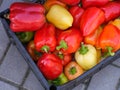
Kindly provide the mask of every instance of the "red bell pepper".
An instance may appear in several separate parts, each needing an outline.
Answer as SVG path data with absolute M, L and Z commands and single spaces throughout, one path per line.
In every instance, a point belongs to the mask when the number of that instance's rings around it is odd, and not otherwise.
M 69 28 L 68 30 L 61 32 L 61 33 L 58 37 L 58 46 L 56 48 L 57 50 L 63 52 L 61 53 L 66 53 L 66 54 L 70 53 L 74 53 L 79 47 L 82 40 L 83 40 L 83 36 L 81 35 L 80 30 L 72 27 L 73 28 Z
M 51 24 L 45 24 L 42 28 L 36 31 L 34 38 L 35 47 L 37 51 L 44 52 L 54 51 L 56 47 L 56 40 L 55 31 L 55 27 Z
M 62 63 L 60 59 L 54 54 L 44 53 L 40 59 L 38 61 L 37 65 L 40 70 L 46 78 L 46 79 L 51 80 L 55 79 L 62 73 L 63 69 Z
M 68 64 L 72 59 L 72 54 L 64 54 L 56 50 L 55 52 L 54 50 L 54 54 L 58 56 L 62 62 L 63 67 L 64 66 Z
M 62 2 L 67 4 L 71 6 L 79 4 L 81 0 L 59 0 Z
M 11 30 L 15 32 L 28 31 L 33 31 L 37 30 L 43 26 L 46 21 L 45 17 L 44 13 L 45 15 L 45 10 L 43 6 L 39 4 L 35 3 L 20 2 L 17 2 L 13 3 L 10 7 L 10 13 L 9 18 L 11 22 L 10 25 Z
M 70 7 L 69 12 L 70 10 L 70 12 L 73 17 L 73 26 L 79 28 L 81 26 L 79 25 L 81 17 L 84 11 L 85 10 L 77 5 L 75 6 Z
M 114 52 L 118 50 L 119 48 L 120 50 L 120 32 L 118 28 L 111 24 L 109 24 L 105 26 L 98 39 L 98 45 L 105 53 L 107 50 L 107 53 L 108 51 L 107 56 L 110 55 L 112 55 L 110 56 L 114 55 Z
M 118 1 L 119 2 L 116 1 L 112 1 L 114 2 L 109 2 L 109 3 L 101 7 L 101 8 L 105 13 L 105 21 L 108 22 L 113 19 L 118 18 L 116 17 L 120 16 L 120 2 Z
M 92 46 L 96 45 L 97 39 L 99 38 L 100 34 L 102 31 L 102 27 L 100 26 L 97 30 L 89 35 L 84 37 L 84 43 L 94 45 Z
M 96 29 L 104 22 L 105 18 L 104 12 L 100 9 L 96 7 L 90 7 L 86 9 L 83 14 L 80 21 L 80 29 L 84 37 L 85 36 L 86 36 L 94 32 L 95 32 Z
M 99 7 L 104 5 L 108 3 L 110 0 L 82 0 L 82 4 L 83 8 L 87 8 L 93 6 L 95 6 Z

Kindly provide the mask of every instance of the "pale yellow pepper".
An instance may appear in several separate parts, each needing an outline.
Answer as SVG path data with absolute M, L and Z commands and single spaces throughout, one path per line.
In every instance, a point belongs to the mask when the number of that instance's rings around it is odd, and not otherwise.
M 116 20 L 109 22 L 114 25 L 120 30 L 120 18 L 119 18 L 115 19 Z
M 58 28 L 62 30 L 64 30 L 72 26 L 73 21 L 73 17 L 72 16 L 67 9 L 59 5 L 55 5 L 51 6 L 51 7 L 46 16 L 47 20 Z
M 96 65 L 98 63 L 97 52 L 95 47 L 89 44 L 85 45 L 82 45 L 79 50 L 75 52 L 75 59 L 78 64 L 85 70 L 89 70 L 90 69 Z

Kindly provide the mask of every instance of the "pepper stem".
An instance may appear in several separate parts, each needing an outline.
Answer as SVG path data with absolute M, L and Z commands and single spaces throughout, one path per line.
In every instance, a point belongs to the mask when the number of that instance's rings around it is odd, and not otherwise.
M 82 41 L 81 46 L 80 50 L 79 48 L 79 53 L 83 55 L 87 53 L 89 51 L 87 45 L 86 47 Z
M 77 72 L 76 68 L 75 67 L 71 67 L 69 73 L 73 75 Z
M 62 49 L 60 48 L 67 49 L 68 48 L 67 43 L 63 40 L 61 40 L 60 43 L 60 45 L 55 48 L 58 50 Z
M 40 49 L 43 51 L 47 53 L 49 50 L 50 49 L 49 46 L 45 45 Z
M 104 57 L 110 56 L 114 56 L 114 54 L 116 53 L 112 52 L 113 48 L 109 46 L 110 47 L 105 48 L 107 49 L 107 53 L 105 53 Z

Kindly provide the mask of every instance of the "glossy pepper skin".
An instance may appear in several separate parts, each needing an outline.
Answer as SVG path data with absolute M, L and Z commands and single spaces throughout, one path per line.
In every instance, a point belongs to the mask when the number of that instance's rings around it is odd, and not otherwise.
M 115 2 L 110 2 L 107 4 L 101 7 L 101 8 L 105 13 L 105 22 L 107 22 L 118 17 L 119 15 L 120 17 L 120 1 L 113 1 Z
M 98 44 L 101 49 L 106 52 L 108 52 L 108 54 L 112 56 L 113 54 L 114 56 L 114 52 L 118 50 L 119 48 L 120 50 L 120 32 L 118 28 L 111 24 L 109 24 L 105 26 L 98 39 Z
M 34 32 L 16 32 L 16 34 L 19 39 L 22 43 L 26 43 L 33 39 L 34 35 Z
M 62 63 L 60 59 L 55 55 L 54 54 L 44 53 L 40 59 L 38 61 L 37 65 L 40 70 L 46 78 L 46 79 L 50 80 L 54 80 L 55 79 L 62 73 L 63 69 Z
M 71 14 L 73 17 L 73 24 L 72 25 L 77 28 L 79 28 L 81 26 L 79 25 L 81 17 L 84 11 L 85 10 L 77 5 L 74 6 L 72 6 L 69 10 Z
M 83 39 L 83 37 L 80 32 L 79 29 L 73 28 L 73 27 L 63 32 L 61 32 L 61 33 L 58 37 L 58 46 L 56 48 L 57 50 L 62 52 L 63 53 L 68 54 L 73 53 L 79 48 L 80 44 Z
M 83 8 L 87 8 L 93 6 L 95 6 L 99 7 L 104 5 L 108 3 L 110 0 L 82 0 L 82 4 Z
M 60 0 L 60 1 L 65 3 L 71 6 L 79 4 L 81 0 Z
M 97 27 L 97 30 L 89 35 L 85 36 L 84 39 L 84 43 L 86 44 L 90 44 L 94 46 L 95 46 L 98 38 L 99 38 L 101 31 L 102 33 L 102 28 L 101 25 L 98 29 Z
M 96 7 L 90 7 L 86 9 L 83 14 L 80 21 L 80 29 L 84 37 L 85 36 L 86 36 L 94 32 L 95 32 L 96 29 L 104 22 L 105 18 L 104 12 L 100 9 Z
M 10 7 L 10 13 L 9 18 L 11 22 L 10 25 L 11 30 L 15 32 L 31 31 L 33 31 L 37 30 L 43 26 L 46 21 L 45 17 L 44 13 L 45 15 L 45 10 L 43 6 L 39 4 L 35 3 L 20 2 L 17 2 L 13 3 Z
M 46 24 L 40 29 L 36 31 L 34 38 L 35 47 L 37 51 L 44 52 L 54 51 L 56 47 L 56 40 L 55 31 L 55 27 L 51 24 L 47 24 L 49 23 Z

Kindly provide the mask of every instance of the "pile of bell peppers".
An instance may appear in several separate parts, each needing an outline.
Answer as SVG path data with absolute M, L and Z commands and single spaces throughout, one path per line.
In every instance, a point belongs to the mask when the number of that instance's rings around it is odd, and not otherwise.
M 104 58 L 115 55 L 113 54 L 120 49 L 120 1 L 118 0 L 90 0 L 45 0 L 47 1 L 43 4 L 38 3 L 18 2 L 13 3 L 10 7 L 10 11 L 9 15 L 10 25 L 11 30 L 15 33 L 21 42 L 22 43 L 23 43 L 31 57 L 38 67 L 46 79 L 50 84 L 59 85 L 66 83 L 71 80 L 75 79 L 81 75 L 88 70 L 89 70 L 99 63 Z

